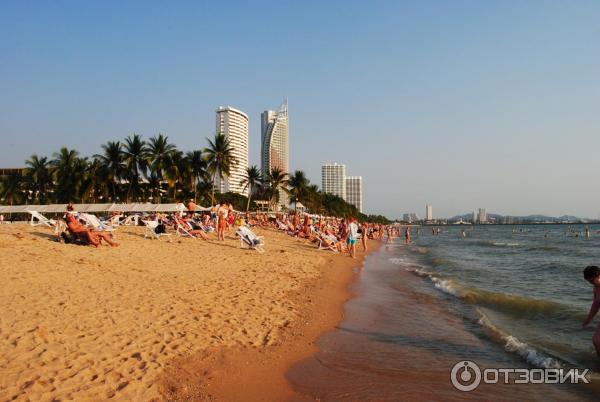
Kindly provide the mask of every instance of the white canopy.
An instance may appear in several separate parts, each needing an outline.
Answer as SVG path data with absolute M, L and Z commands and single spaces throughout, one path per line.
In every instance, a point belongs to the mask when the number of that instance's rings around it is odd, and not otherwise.
M 181 204 L 152 204 L 148 203 L 110 204 L 105 203 L 103 204 L 74 204 L 75 210 L 81 212 L 160 212 L 165 212 L 186 211 L 187 209 Z M 13 206 L 0 205 L 0 213 L 27 213 L 27 211 L 36 211 L 42 213 L 61 213 L 66 211 L 67 204 L 31 205 L 11 205 Z M 197 206 L 195 211 L 206 211 L 210 209 Z

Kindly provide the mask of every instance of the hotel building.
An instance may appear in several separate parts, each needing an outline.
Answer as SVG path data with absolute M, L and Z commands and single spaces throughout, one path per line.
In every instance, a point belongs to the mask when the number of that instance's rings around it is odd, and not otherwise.
M 346 182 L 345 165 L 334 163 L 332 164 L 326 164 L 322 166 L 322 185 L 321 187 L 323 192 L 339 196 L 346 201 Z
M 248 195 L 248 190 L 243 188 L 242 181 L 246 178 L 248 166 L 248 132 L 249 118 L 245 113 L 230 106 L 220 106 L 216 111 L 216 132 L 224 134 L 229 140 L 233 155 L 238 162 L 231 167 L 229 176 L 224 176 L 222 181 L 218 176 L 215 179 L 215 185 L 217 190 L 222 193 L 231 192 Z
M 431 222 L 429 221 L 433 221 L 433 215 L 432 206 L 430 205 L 426 205 L 426 221 Z
M 264 175 L 268 173 L 275 167 L 279 168 L 283 173 L 289 174 L 289 145 L 288 106 L 286 100 L 282 105 L 278 111 L 266 110 L 261 115 L 261 169 Z M 284 190 L 280 190 L 279 204 L 283 206 L 288 206 L 288 195 Z
M 488 219 L 487 217 L 487 213 L 485 208 L 480 208 L 479 211 L 479 223 L 484 224 L 482 223 L 487 223 Z
M 345 188 L 346 196 L 346 201 L 356 207 L 358 211 L 362 213 L 362 176 L 349 176 L 345 178 L 346 190 Z

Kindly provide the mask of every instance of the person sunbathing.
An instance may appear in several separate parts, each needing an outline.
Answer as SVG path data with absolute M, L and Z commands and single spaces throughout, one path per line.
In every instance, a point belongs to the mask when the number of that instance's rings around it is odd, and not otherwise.
M 190 223 L 184 219 L 181 219 L 175 218 L 175 222 L 176 230 L 180 231 L 179 230 L 180 227 L 185 229 L 188 233 L 194 236 L 198 236 L 202 238 L 204 240 L 208 240 L 208 237 L 204 230 L 202 229 L 198 226 L 194 227 L 195 226 L 190 226 Z
M 87 228 L 78 221 L 74 214 L 68 212 L 66 218 L 68 231 L 75 236 L 80 238 L 87 242 L 91 245 L 98 247 L 101 245 L 101 241 L 104 240 L 113 247 L 117 247 L 119 245 L 112 240 L 112 235 L 108 233 L 98 232 Z

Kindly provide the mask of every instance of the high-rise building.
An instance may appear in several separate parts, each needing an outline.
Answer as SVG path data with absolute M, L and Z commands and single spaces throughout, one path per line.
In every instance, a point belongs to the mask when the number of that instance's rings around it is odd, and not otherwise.
M 487 213 L 485 208 L 480 208 L 479 211 L 479 223 L 487 223 L 488 218 L 487 217 Z
M 248 117 L 245 113 L 230 106 L 220 106 L 216 111 L 216 132 L 224 134 L 229 140 L 233 155 L 238 162 L 231 167 L 229 176 L 224 176 L 222 181 L 218 176 L 215 179 L 216 189 L 221 192 L 233 192 L 247 195 L 248 191 L 241 183 L 246 178 L 248 165 L 248 125 L 249 121 Z
M 321 187 L 323 192 L 336 195 L 345 200 L 346 200 L 346 182 L 345 165 L 334 163 L 332 164 L 326 164 L 322 166 L 322 185 Z
M 358 211 L 362 213 L 362 176 L 347 176 L 345 179 L 345 190 L 346 196 L 345 200 L 356 207 Z
M 472 222 L 473 224 L 477 223 L 477 212 L 474 210 L 472 214 Z
M 261 167 L 263 174 L 267 174 L 275 167 L 279 168 L 283 173 L 289 174 L 289 141 L 288 110 L 287 99 L 282 105 L 278 111 L 266 110 L 261 115 Z M 283 206 L 288 206 L 288 197 L 286 192 L 282 189 L 280 192 L 279 202 Z
M 431 221 L 433 220 L 433 216 L 432 207 L 431 205 L 426 205 L 426 221 Z

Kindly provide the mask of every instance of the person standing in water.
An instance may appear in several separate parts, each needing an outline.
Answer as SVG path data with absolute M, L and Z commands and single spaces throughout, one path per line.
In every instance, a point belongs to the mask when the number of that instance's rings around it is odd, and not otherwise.
M 405 229 L 405 234 L 404 232 L 405 238 L 405 244 L 409 244 L 411 243 L 411 239 L 410 226 L 407 225 Z
M 600 308 L 600 268 L 597 266 L 589 266 L 584 269 L 584 279 L 594 286 L 594 295 L 592 304 L 588 315 L 582 324 L 582 327 L 586 327 L 590 323 L 597 313 Z M 592 338 L 593 343 L 598 357 L 600 357 L 600 325 L 598 325 Z

